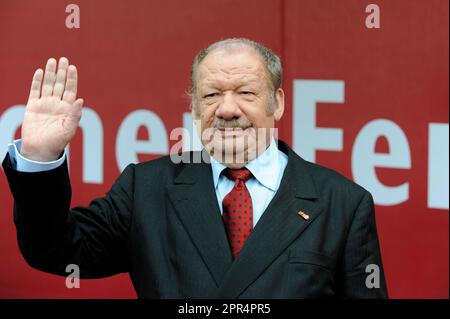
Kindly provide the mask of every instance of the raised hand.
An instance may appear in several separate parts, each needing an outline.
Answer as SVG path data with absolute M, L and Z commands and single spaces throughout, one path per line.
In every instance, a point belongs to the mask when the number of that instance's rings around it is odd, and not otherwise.
M 60 154 L 73 137 L 78 127 L 81 116 L 81 111 L 83 103 L 83 99 L 76 99 L 77 91 L 77 70 L 74 65 L 70 65 L 67 58 L 61 57 L 57 66 L 56 59 L 50 58 L 47 62 L 45 70 L 45 75 L 42 69 L 38 69 L 34 74 L 24 117 L 21 134 L 22 142 L 20 153 L 26 158 L 37 161 L 51 161 L 57 159 Z

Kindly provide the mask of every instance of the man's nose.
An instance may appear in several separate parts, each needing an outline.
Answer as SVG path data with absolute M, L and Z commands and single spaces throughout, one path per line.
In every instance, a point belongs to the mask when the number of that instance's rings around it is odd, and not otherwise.
M 232 93 L 225 93 L 224 92 L 223 97 L 221 102 L 216 110 L 216 117 L 221 118 L 225 120 L 231 120 L 234 118 L 240 118 L 243 114 L 235 98 Z

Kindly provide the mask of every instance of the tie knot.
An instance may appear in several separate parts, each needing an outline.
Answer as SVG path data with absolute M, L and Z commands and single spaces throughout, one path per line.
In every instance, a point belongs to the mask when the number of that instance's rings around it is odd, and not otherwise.
M 238 180 L 242 180 L 244 183 L 250 179 L 252 175 L 252 173 L 245 167 L 241 169 L 232 169 L 226 168 L 223 173 L 226 177 L 235 182 Z

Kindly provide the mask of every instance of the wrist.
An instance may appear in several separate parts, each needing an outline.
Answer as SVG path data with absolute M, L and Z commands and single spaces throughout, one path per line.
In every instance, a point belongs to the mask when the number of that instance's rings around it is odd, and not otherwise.
M 26 159 L 38 162 L 51 162 L 57 160 L 61 151 L 56 154 L 49 152 L 42 151 L 30 149 L 30 148 L 26 146 L 22 143 L 21 147 L 20 148 L 19 153 Z

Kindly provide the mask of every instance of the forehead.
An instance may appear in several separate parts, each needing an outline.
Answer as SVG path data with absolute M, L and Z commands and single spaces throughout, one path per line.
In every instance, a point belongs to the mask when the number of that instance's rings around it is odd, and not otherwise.
M 200 85 L 216 84 L 214 85 L 238 83 L 241 84 L 262 83 L 261 79 L 266 77 L 266 70 L 262 59 L 259 54 L 249 49 L 244 49 L 229 51 L 217 49 L 206 56 L 199 66 L 197 79 Z

